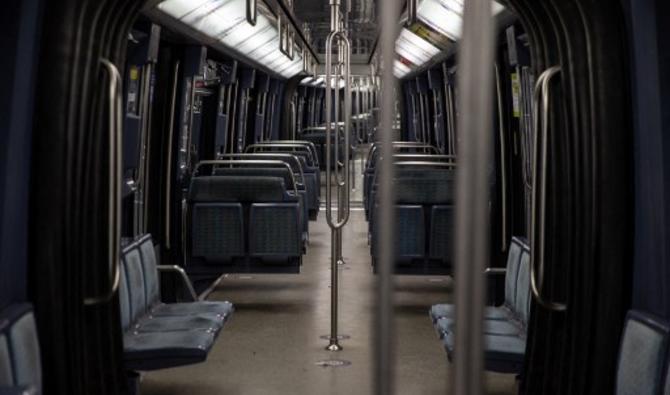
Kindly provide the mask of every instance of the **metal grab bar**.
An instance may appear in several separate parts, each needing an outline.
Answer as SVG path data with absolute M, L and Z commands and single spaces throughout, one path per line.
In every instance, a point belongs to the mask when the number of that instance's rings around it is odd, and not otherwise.
M 427 155 L 428 151 L 432 151 L 435 155 L 439 154 L 439 150 L 434 146 L 420 142 L 392 142 L 392 147 L 395 151 L 395 149 L 411 148 L 422 149 Z M 378 151 L 381 146 L 380 144 L 374 143 L 368 152 L 366 163 L 367 167 L 371 167 L 372 161 L 377 150 Z
M 198 301 L 199 299 L 197 294 L 190 280 L 185 271 L 181 266 L 177 265 L 157 265 L 156 267 L 159 272 L 173 272 L 178 274 L 185 285 L 187 290 L 193 301 Z
M 504 115 L 502 91 L 500 70 L 498 64 L 494 63 L 496 87 L 498 118 L 499 128 L 500 150 L 501 172 L 501 190 L 501 203 L 502 207 L 501 214 L 502 229 L 501 238 L 501 251 L 504 252 L 507 250 L 507 229 L 508 225 L 507 214 L 507 160 L 506 156 L 507 154 L 506 147 L 504 121 Z
M 259 143 L 255 144 L 251 144 L 245 148 L 245 153 L 249 153 L 258 152 L 258 150 L 263 150 L 266 148 L 292 148 L 294 152 L 300 149 L 308 154 L 309 161 L 313 164 L 311 165 L 318 167 L 319 163 L 318 158 L 315 153 L 313 154 L 310 146 L 306 144 L 296 143 Z M 275 152 L 273 151 L 267 151 L 270 152 Z
M 553 66 L 543 72 L 538 79 L 535 87 L 533 99 L 534 103 L 535 133 L 533 148 L 533 191 L 530 240 L 531 251 L 530 258 L 530 272 L 531 288 L 534 299 L 543 307 L 552 311 L 566 311 L 567 305 L 546 300 L 542 296 L 542 291 L 544 280 L 545 228 L 546 222 L 546 186 L 549 124 L 549 89 L 552 78 L 562 71 L 560 66 Z M 538 134 L 539 128 L 539 109 L 540 94 L 542 98 L 542 122 L 541 135 Z M 538 180 L 538 172 L 541 172 L 539 190 L 537 186 Z M 536 266 L 538 266 L 539 259 L 539 278 L 536 274 Z M 541 153 L 539 146 L 540 138 L 542 142 Z M 539 219 L 537 213 L 539 204 Z
M 269 158 L 284 158 L 288 159 L 294 163 L 297 169 L 300 176 L 301 182 L 297 185 L 305 185 L 305 181 L 304 172 L 302 166 L 298 157 L 294 155 L 285 153 L 278 153 L 274 154 L 268 153 L 237 153 L 233 154 L 223 154 L 218 156 L 218 159 L 223 160 L 227 158 L 235 159 L 233 158 L 249 159 L 260 158 L 260 160 L 273 160 Z
M 174 76 L 172 90 L 170 116 L 170 121 L 167 145 L 167 161 L 165 191 L 166 195 L 165 216 L 165 247 L 168 251 L 171 247 L 171 215 L 172 211 L 171 202 L 171 196 L 172 192 L 171 188 L 172 176 L 172 151 L 174 131 L 174 125 L 177 102 L 177 94 L 179 79 L 180 62 L 178 60 L 175 64 Z
M 418 159 L 416 160 L 425 159 L 446 160 L 455 162 L 457 158 L 455 155 L 443 155 L 421 154 L 396 154 L 392 156 L 395 159 Z
M 210 165 L 214 166 L 219 165 L 228 165 L 232 168 L 233 165 L 273 165 L 285 168 L 289 170 L 290 177 L 292 184 L 292 188 L 295 196 L 298 196 L 297 184 L 295 180 L 294 174 L 289 164 L 283 161 L 279 160 L 205 160 L 197 163 L 194 169 L 193 175 L 197 176 L 200 167 L 203 166 Z
M 109 302 L 118 290 L 120 281 L 120 263 L 121 215 L 121 172 L 122 116 L 122 78 L 116 66 L 106 59 L 99 60 L 110 75 L 109 94 L 109 167 L 108 174 L 109 178 L 108 225 L 108 251 L 110 255 L 108 265 L 109 269 L 110 287 L 103 295 L 84 298 L 84 304 L 90 306 Z
M 332 351 L 343 350 L 339 344 L 338 331 L 338 280 L 339 274 L 338 265 L 344 263 L 342 256 L 342 228 L 348 221 L 350 213 L 350 182 L 351 176 L 349 167 L 351 111 L 351 78 L 350 61 L 351 44 L 346 36 L 346 32 L 340 28 L 340 0 L 330 0 L 331 20 L 331 31 L 326 40 L 325 78 L 326 82 L 325 95 L 326 157 L 326 214 L 327 222 L 331 230 L 331 328 L 327 350 Z M 343 178 L 340 177 L 339 153 L 340 145 L 340 124 L 336 125 L 337 131 L 333 134 L 333 103 L 333 84 L 336 85 L 335 97 L 336 101 L 334 110 L 335 122 L 339 122 L 339 84 L 341 69 L 343 67 L 345 84 L 343 117 L 344 123 L 344 150 Z M 337 187 L 338 219 L 334 221 L 332 215 L 332 168 L 333 160 L 331 151 L 333 135 L 335 135 L 335 175 Z M 333 79 L 333 40 L 337 40 L 338 56 L 337 73 Z M 344 19 L 346 22 L 350 6 L 345 11 Z M 343 21 L 342 26 L 349 25 Z
M 454 168 L 458 167 L 456 163 L 444 162 L 439 162 L 417 161 L 402 161 L 398 162 L 394 162 L 394 166 L 405 166 L 428 167 L 437 167 Z
M 318 162 L 317 150 L 314 143 L 310 141 L 306 140 L 297 140 L 293 139 L 295 140 L 277 140 L 269 141 L 265 143 L 261 143 L 261 145 L 264 144 L 277 144 L 296 145 L 296 144 L 300 145 L 304 145 L 309 147 L 312 154 L 314 158 L 317 158 L 317 164 Z
M 326 130 L 326 216 L 329 227 L 334 230 L 340 229 L 345 225 L 349 218 L 350 208 L 349 202 L 350 194 L 348 186 L 350 180 L 349 167 L 349 163 L 350 144 L 349 140 L 350 128 L 351 87 L 349 82 L 350 76 L 350 58 L 349 56 L 350 44 L 344 32 L 335 30 L 330 33 L 326 40 L 326 93 L 325 91 Z M 335 168 L 335 175 L 338 182 L 338 187 L 346 187 L 344 194 L 344 206 L 342 206 L 338 195 L 338 215 L 344 213 L 337 221 L 333 221 L 332 214 L 332 185 L 331 172 L 332 156 L 331 151 L 333 135 L 332 130 L 332 83 L 333 79 L 332 66 L 332 52 L 333 40 L 336 38 L 344 43 L 345 65 L 345 80 L 344 143 L 344 153 L 345 159 L 343 168 L 344 177 L 344 181 L 340 182 L 339 176 L 340 172 L 337 166 Z M 335 148 L 336 160 L 339 152 L 339 133 L 335 141 Z M 331 6 L 335 2 L 339 8 L 339 0 L 331 0 Z M 337 108 L 340 103 L 336 103 Z

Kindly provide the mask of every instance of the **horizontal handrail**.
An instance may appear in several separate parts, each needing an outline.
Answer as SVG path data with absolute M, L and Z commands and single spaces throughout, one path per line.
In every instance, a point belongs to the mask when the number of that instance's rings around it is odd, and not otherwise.
M 252 159 L 257 158 L 261 158 L 260 160 L 268 160 L 263 158 L 283 158 L 290 159 L 296 166 L 298 170 L 298 174 L 300 175 L 301 185 L 305 185 L 305 180 L 303 168 L 301 163 L 298 157 L 294 155 L 286 153 L 232 153 L 230 154 L 225 154 L 219 155 L 219 159 L 231 158 Z
M 310 160 L 313 166 L 317 167 L 319 166 L 318 157 L 313 154 L 311 148 L 305 144 L 289 143 L 256 143 L 250 145 L 246 147 L 245 152 L 248 153 L 258 152 L 258 150 L 262 150 L 269 151 L 268 148 L 292 148 L 294 151 L 301 150 L 307 153 Z
M 305 145 L 309 146 L 313 156 L 318 159 L 316 146 L 313 142 L 305 140 L 274 140 L 272 141 L 264 142 L 259 144 L 284 144 L 291 145 L 296 144 Z
M 294 174 L 289 164 L 283 161 L 277 160 L 205 160 L 197 163 L 195 167 L 193 172 L 194 176 L 196 176 L 200 167 L 208 165 L 216 166 L 221 165 L 230 165 L 231 167 L 234 165 L 273 165 L 283 167 L 289 170 L 289 172 L 292 184 L 292 188 L 296 196 L 298 196 L 297 184 L 295 180 Z

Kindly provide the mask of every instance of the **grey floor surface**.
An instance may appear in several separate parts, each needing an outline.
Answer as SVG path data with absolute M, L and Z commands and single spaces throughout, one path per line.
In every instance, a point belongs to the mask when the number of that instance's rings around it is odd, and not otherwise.
M 335 353 L 324 351 L 327 341 L 319 337 L 328 333 L 330 318 L 329 257 L 330 234 L 323 209 L 317 222 L 310 223 L 311 242 L 300 275 L 229 275 L 209 297 L 213 300 L 230 300 L 235 304 L 237 311 L 227 327 L 222 332 L 207 361 L 203 364 L 148 373 L 143 376 L 142 391 L 143 395 L 258 394 L 338 394 L 348 395 L 372 393 L 372 319 L 374 312 L 374 276 L 371 271 L 366 235 L 367 225 L 362 211 L 352 211 L 351 223 L 345 228 L 344 253 L 347 263 L 341 270 L 340 321 L 341 333 L 352 337 L 341 342 L 345 350 Z M 453 368 L 449 363 L 427 315 L 429 305 L 450 299 L 451 281 L 448 277 L 402 277 L 396 279 L 396 394 L 449 394 Z M 517 387 L 512 375 L 486 374 L 486 382 L 490 394 L 514 394 Z M 340 359 L 351 362 L 351 366 L 334 368 L 317 366 L 318 361 Z

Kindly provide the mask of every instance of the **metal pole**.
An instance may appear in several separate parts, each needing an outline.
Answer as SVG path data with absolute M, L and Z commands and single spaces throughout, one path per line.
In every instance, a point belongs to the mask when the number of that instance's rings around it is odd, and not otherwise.
M 338 351 L 342 349 L 339 343 L 337 332 L 338 308 L 338 278 L 339 274 L 338 265 L 341 260 L 341 229 L 348 221 L 350 209 L 349 168 L 348 160 L 344 161 L 343 167 L 344 180 L 340 182 L 338 161 L 339 145 L 339 128 L 333 133 L 332 93 L 333 85 L 333 68 L 332 56 L 333 40 L 338 39 L 338 49 L 343 48 L 344 58 L 345 82 L 350 80 L 350 45 L 346 35 L 339 31 L 339 12 L 340 0 L 331 0 L 331 31 L 326 40 L 326 88 L 325 92 L 326 128 L 326 216 L 328 224 L 331 229 L 331 332 L 328 345 L 326 349 L 330 351 Z M 344 152 L 346 158 L 349 154 L 349 140 L 351 116 L 350 112 L 351 102 L 351 88 L 349 83 L 345 84 L 344 103 L 345 108 L 343 113 L 344 121 Z M 332 177 L 331 166 L 335 164 L 338 201 L 338 212 L 337 221 L 333 222 L 332 211 Z M 332 158 L 331 150 L 333 137 L 335 138 L 335 158 Z M 334 87 L 339 90 L 339 84 Z M 339 42 L 344 43 L 341 48 Z M 335 127 L 340 128 L 336 122 Z
M 379 42 L 382 58 L 387 63 L 381 68 L 382 76 L 381 88 L 384 92 L 379 95 L 381 110 L 381 126 L 377 138 L 381 143 L 382 157 L 387 159 L 379 162 L 380 172 L 379 192 L 380 202 L 380 214 L 378 218 L 380 222 L 380 255 L 377 265 L 377 304 L 378 308 L 376 318 L 374 357 L 375 362 L 374 381 L 374 393 L 380 395 L 394 394 L 394 357 L 393 334 L 394 330 L 393 311 L 394 228 L 395 222 L 393 178 L 393 152 L 391 132 L 394 118 L 395 96 L 394 92 L 396 83 L 393 73 L 392 60 L 395 56 L 395 41 L 398 34 L 397 20 L 399 13 L 399 0 L 387 0 L 383 2 L 378 2 L 381 25 L 381 32 Z
M 492 12 L 490 0 L 470 0 L 465 3 L 463 25 L 463 40 L 460 46 L 459 83 L 461 114 L 458 151 L 460 160 L 457 175 L 456 218 L 455 307 L 456 313 L 454 394 L 482 394 L 483 345 L 482 322 L 485 293 L 483 273 L 489 259 L 489 181 L 489 166 L 491 159 L 492 88 L 493 84 L 491 65 L 494 57 Z

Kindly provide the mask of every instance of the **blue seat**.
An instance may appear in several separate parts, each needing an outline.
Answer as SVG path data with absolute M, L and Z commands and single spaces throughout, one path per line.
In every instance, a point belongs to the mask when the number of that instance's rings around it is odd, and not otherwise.
M 670 334 L 670 327 L 667 322 L 661 320 L 649 314 L 637 311 L 629 311 L 626 318 L 618 358 L 615 395 L 653 395 L 668 394 L 670 384 L 666 378 L 664 390 L 663 385 L 664 376 L 667 376 L 666 360 L 668 353 L 668 345 Z
M 505 290 L 505 303 L 499 307 L 486 307 L 483 327 L 485 360 L 485 369 L 503 373 L 520 373 L 523 367 L 526 344 L 526 337 L 530 308 L 530 252 L 528 247 L 520 238 L 513 238 L 509 249 L 507 266 L 505 270 L 506 275 Z M 431 308 L 430 313 L 432 319 L 450 360 L 453 356 L 455 345 L 454 341 L 456 329 L 453 305 L 436 305 Z
M 145 235 L 123 249 L 120 271 L 119 298 L 124 346 L 124 358 L 126 369 L 130 371 L 154 370 L 191 364 L 204 361 L 224 325 L 234 311 L 232 304 L 228 302 L 201 302 L 170 304 L 165 304 L 160 301 L 159 282 L 158 275 L 160 266 L 156 265 L 155 251 L 150 235 Z
M 192 179 L 189 194 L 189 204 L 191 211 L 191 222 L 189 226 L 190 246 L 187 250 L 186 270 L 193 276 L 218 276 L 223 273 L 246 272 L 279 273 L 298 273 L 306 246 L 308 218 L 303 196 L 288 193 L 285 182 L 286 177 L 292 180 L 289 169 L 259 168 L 217 168 L 217 176 L 199 176 Z M 258 176 L 252 174 L 270 172 L 278 177 Z
M 32 308 L 29 304 L 11 305 L 0 313 L 0 394 L 6 395 L 33 394 L 41 394 L 42 386 L 42 372 L 39 345 L 36 326 Z
M 178 316 L 203 314 L 216 317 L 223 322 L 230 318 L 234 310 L 233 306 L 230 302 L 210 301 L 197 301 L 185 303 L 173 303 L 167 304 L 162 302 L 160 297 L 159 276 L 156 255 L 151 235 L 147 234 L 139 239 L 137 243 L 139 247 L 145 284 L 147 307 L 148 314 L 154 317 L 169 316 Z
M 395 208 L 396 212 L 395 227 L 395 273 L 417 275 L 451 274 L 451 235 L 453 231 L 453 188 L 454 170 L 445 168 L 411 168 L 398 167 L 394 178 L 395 190 Z M 371 244 L 372 263 L 375 267 L 378 246 L 376 244 L 377 236 L 379 232 L 377 194 L 378 196 L 376 173 L 369 192 L 369 237 Z
M 521 255 L 524 245 L 521 239 L 515 237 L 512 240 L 508 249 L 508 254 L 505 272 L 505 299 L 503 305 L 499 306 L 486 306 L 484 312 L 485 319 L 506 319 L 510 317 L 510 313 L 516 304 L 517 289 L 517 278 Z M 431 307 L 429 313 L 432 320 L 435 323 L 441 318 L 445 317 L 454 318 L 454 306 L 451 304 L 438 304 Z

